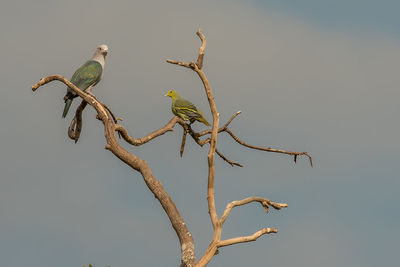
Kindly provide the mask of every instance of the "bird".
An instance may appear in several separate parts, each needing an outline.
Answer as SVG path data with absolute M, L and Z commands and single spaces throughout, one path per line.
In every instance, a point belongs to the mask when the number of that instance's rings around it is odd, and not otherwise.
M 171 109 L 173 114 L 179 117 L 185 121 L 189 121 L 190 123 L 189 125 L 196 121 L 196 120 L 206 125 L 206 126 L 210 126 L 209 122 L 205 119 L 201 111 L 194 105 L 189 101 L 180 97 L 180 95 L 174 90 L 170 90 L 164 95 L 171 97 L 172 101 Z
M 102 79 L 105 61 L 105 58 L 108 52 L 108 46 L 103 44 L 96 47 L 95 51 L 91 59 L 90 59 L 79 68 L 75 72 L 72 77 L 70 81 L 76 86 L 80 89 L 92 95 L 91 90 L 93 86 L 94 86 Z M 65 104 L 63 112 L 62 117 L 65 118 L 71 105 L 72 101 L 77 95 L 74 91 L 67 87 L 67 92 L 64 98 Z

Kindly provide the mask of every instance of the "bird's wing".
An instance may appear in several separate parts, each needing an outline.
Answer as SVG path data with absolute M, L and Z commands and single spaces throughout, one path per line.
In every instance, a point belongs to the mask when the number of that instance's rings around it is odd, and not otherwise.
M 174 104 L 174 109 L 175 107 L 176 111 L 186 115 L 187 116 L 191 118 L 197 118 L 201 117 L 201 114 L 200 114 L 198 109 L 190 102 L 184 99 L 177 99 Z
M 89 60 L 77 70 L 74 74 L 71 79 L 71 82 L 77 86 L 79 88 L 84 91 L 91 86 L 93 86 L 99 82 L 101 78 L 102 71 L 102 67 L 100 63 L 96 61 L 92 60 Z

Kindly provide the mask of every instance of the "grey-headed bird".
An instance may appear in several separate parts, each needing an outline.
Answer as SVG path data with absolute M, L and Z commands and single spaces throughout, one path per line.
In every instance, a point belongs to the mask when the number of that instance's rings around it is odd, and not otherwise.
M 80 89 L 86 92 L 90 93 L 93 86 L 94 86 L 101 80 L 103 73 L 105 61 L 105 58 L 108 52 L 108 46 L 103 44 L 96 47 L 96 49 L 91 59 L 89 60 L 78 69 L 74 73 L 70 81 L 76 86 Z M 77 96 L 68 86 L 67 92 L 64 98 L 65 102 L 65 105 L 62 117 L 65 118 L 71 105 L 72 101 Z

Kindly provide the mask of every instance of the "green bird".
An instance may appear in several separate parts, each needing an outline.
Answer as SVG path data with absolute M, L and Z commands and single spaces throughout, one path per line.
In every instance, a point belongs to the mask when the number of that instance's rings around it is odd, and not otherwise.
M 174 90 L 169 90 L 165 96 L 167 96 L 171 97 L 172 101 L 171 109 L 174 115 L 175 115 L 181 118 L 185 121 L 190 121 L 190 125 L 191 124 L 196 120 L 208 126 L 211 126 L 208 122 L 204 117 L 201 111 L 194 105 L 189 101 L 180 97 L 180 95 Z
M 96 47 L 96 49 L 91 59 L 86 62 L 86 63 L 76 70 L 72 77 L 70 81 L 76 86 L 80 89 L 91 94 L 91 89 L 101 80 L 103 73 L 105 61 L 105 58 L 108 52 L 108 46 L 103 44 Z M 65 104 L 63 113 L 61 117 L 65 118 L 71 105 L 73 99 L 78 96 L 68 86 L 66 95 L 64 97 Z

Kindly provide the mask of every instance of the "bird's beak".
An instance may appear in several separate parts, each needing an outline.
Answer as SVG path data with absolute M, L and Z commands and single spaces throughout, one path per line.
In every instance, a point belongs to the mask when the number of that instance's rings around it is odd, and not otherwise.
M 167 93 L 163 96 L 167 97 L 168 95 L 168 93 Z
M 102 53 L 105 57 L 108 53 L 108 51 L 105 51 Z

